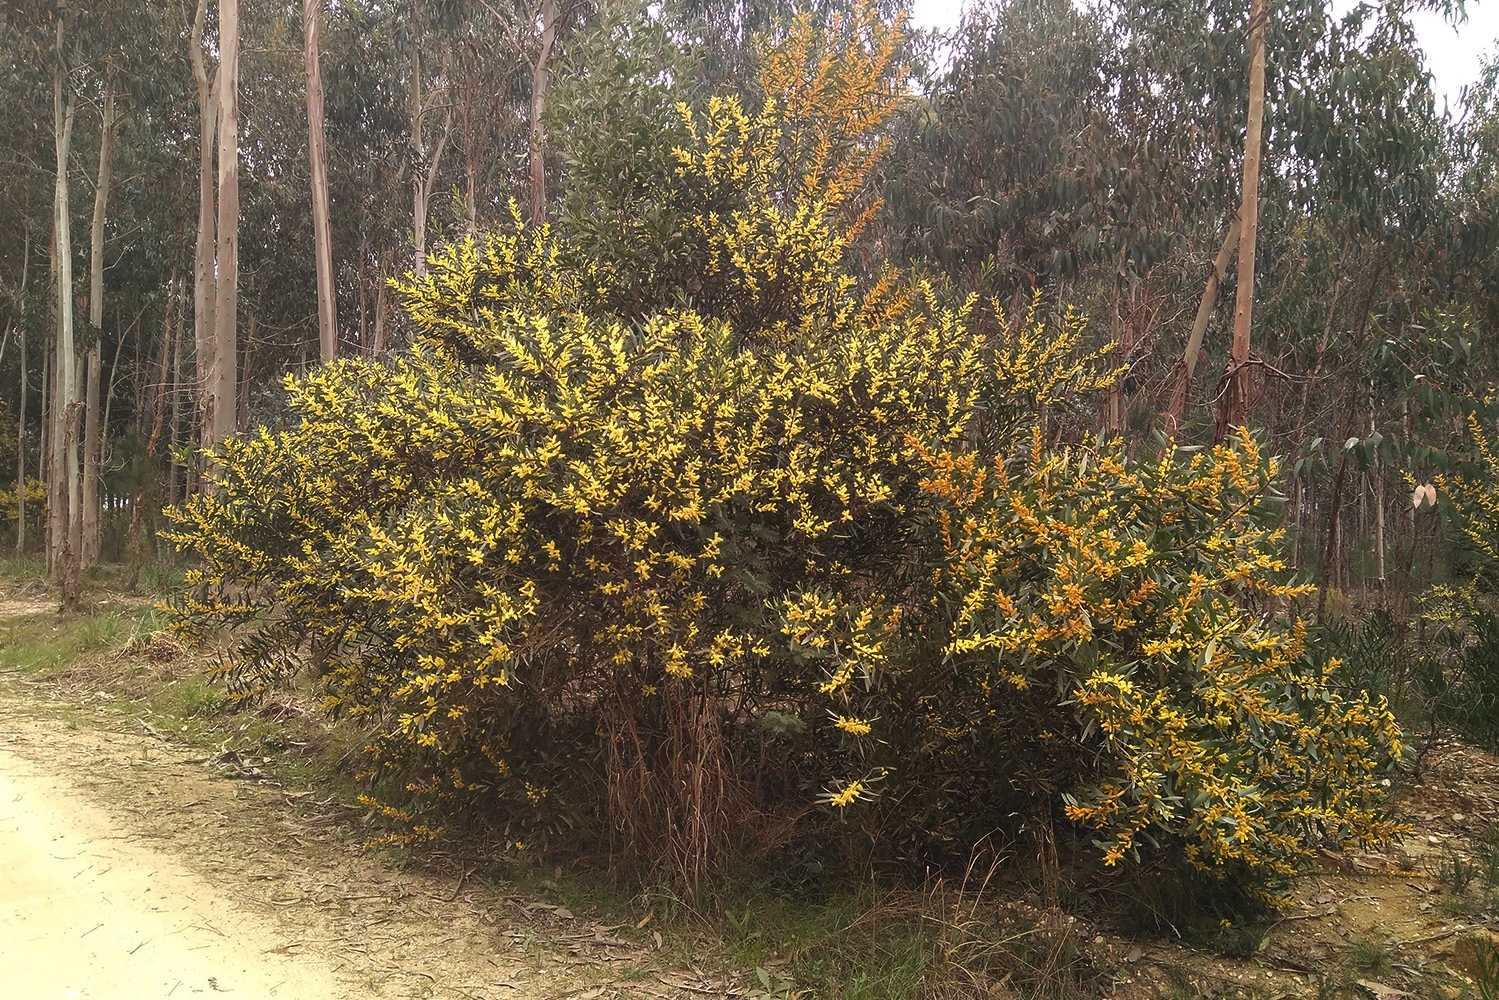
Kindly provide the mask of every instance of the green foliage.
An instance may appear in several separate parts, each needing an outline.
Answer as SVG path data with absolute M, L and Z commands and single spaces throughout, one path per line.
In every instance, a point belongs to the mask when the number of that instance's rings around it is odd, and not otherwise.
M 1490 599 L 1470 587 L 1438 586 L 1422 596 L 1419 607 L 1420 612 L 1400 650 L 1400 659 L 1412 662 L 1411 676 L 1395 686 L 1395 692 L 1410 691 L 1421 714 L 1411 721 L 1424 723 L 1434 735 L 1442 731 L 1454 732 L 1487 748 L 1499 747 L 1499 616 L 1494 612 Z M 1370 689 L 1378 681 L 1370 677 Z
M 18 668 L 25 673 L 45 676 L 72 668 L 79 661 L 116 648 L 120 642 L 131 634 L 136 622 L 116 614 L 100 612 L 70 618 L 58 619 L 50 615 L 14 619 L 0 624 L 0 654 L 7 665 Z
M 1120 72 L 1103 9 L 1084 9 L 1063 0 L 1014 0 L 969 13 L 953 39 L 954 57 L 929 84 L 925 98 L 909 105 L 886 189 L 893 225 L 912 257 L 972 280 L 983 274 L 984 286 L 1003 291 L 1033 283 L 1040 276 L 1070 278 L 1091 262 L 1117 263 L 1137 280 L 1161 257 L 1172 232 L 1162 226 L 1151 232 L 1138 225 L 1154 208 L 1159 161 L 1139 148 L 1144 135 L 1123 136 L 1114 124 L 1118 109 L 1110 78 Z
M 605 6 L 599 21 L 573 39 L 547 109 L 563 157 L 568 184 L 559 211 L 576 247 L 610 270 L 608 283 L 626 312 L 647 311 L 661 296 L 674 267 L 689 265 L 693 259 L 685 227 L 684 207 L 670 200 L 675 164 L 671 151 L 689 143 L 688 127 L 677 110 L 698 70 L 694 61 L 671 36 L 665 23 L 638 7 Z
M 1471 948 L 1476 967 L 1474 977 L 1478 997 L 1482 1000 L 1499 1000 L 1499 950 L 1489 937 L 1482 935 L 1472 939 Z
M 752 817 L 816 778 L 818 750 L 838 756 L 836 729 L 813 726 L 792 753 L 765 740 L 775 726 L 746 725 L 769 711 L 813 721 L 827 711 L 819 673 L 774 657 L 778 619 L 766 599 L 901 563 L 909 530 L 898 515 L 921 497 L 913 440 L 949 443 L 961 432 L 984 375 L 981 334 L 961 314 L 933 305 L 930 290 L 885 279 L 856 296 L 838 263 L 843 238 L 830 220 L 836 202 L 777 207 L 760 194 L 764 176 L 792 169 L 769 108 L 751 120 L 732 102 L 714 102 L 695 141 L 678 155 L 678 199 L 697 206 L 695 267 L 665 272 L 681 281 L 707 275 L 724 290 L 699 312 L 678 305 L 635 325 L 611 316 L 608 276 L 547 230 L 521 228 L 453 246 L 434 259 L 429 277 L 402 286 L 418 344 L 386 365 L 345 360 L 291 385 L 291 426 L 224 445 L 217 491 L 193 498 L 178 514 L 177 540 L 202 560 L 182 615 L 188 632 L 253 625 L 228 677 L 241 695 L 262 691 L 288 676 L 307 643 L 332 709 L 388 720 L 375 743 L 377 764 L 422 800 L 496 819 L 513 841 L 528 845 L 545 832 L 620 830 L 635 845 L 672 838 L 691 865 L 708 864 L 715 846 L 761 835 Z M 701 768 L 717 775 L 710 784 L 691 779 Z

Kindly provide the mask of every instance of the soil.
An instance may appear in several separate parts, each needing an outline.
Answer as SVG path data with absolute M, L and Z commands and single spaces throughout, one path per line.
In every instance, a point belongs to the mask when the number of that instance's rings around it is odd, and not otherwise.
M 543 952 L 530 953 L 496 930 L 498 916 L 464 894 L 451 878 L 397 870 L 366 854 L 344 829 L 337 804 L 289 795 L 269 781 L 216 775 L 202 758 L 143 734 L 140 738 L 32 716 L 8 698 L 0 705 L 0 965 L 21 971 L 19 996 L 148 998 L 231 991 L 241 997 L 549 997 L 567 993 L 578 976 Z
M 1401 842 L 1378 852 L 1322 853 L 1320 868 L 1297 880 L 1267 926 L 1226 931 L 1249 955 L 1239 958 L 1171 942 L 1095 937 L 1093 946 L 1111 955 L 1119 970 L 1112 995 L 1120 998 L 1241 997 L 1245 998 L 1364 997 L 1376 1000 L 1450 1000 L 1499 997 L 1499 793 L 1499 760 L 1475 748 L 1449 743 L 1433 750 L 1423 771 L 1394 794 L 1395 807 L 1411 828 Z
M 129 716 L 98 710 L 119 696 L 79 685 L 88 668 L 57 684 L 38 684 L 5 667 L 0 655 L 0 968 L 5 969 L 0 996 L 137 1000 L 223 994 L 241 998 L 467 998 L 471 1000 L 610 1000 L 743 995 L 736 982 L 657 960 L 658 940 L 650 930 L 600 925 L 546 900 L 513 895 L 438 855 L 418 865 L 407 855 L 365 850 L 371 832 L 361 825 L 363 810 L 276 779 L 262 762 L 226 746 L 210 753 L 136 720 L 131 731 L 112 730 Z M 8 615 L 54 614 L 55 605 L 6 600 Z M 169 656 L 174 650 L 146 648 L 146 657 Z
M 0 752 L 0 956 L 7 971 L 7 987 L 15 996 L 120 998 L 184 996 L 212 991 L 271 997 L 335 996 L 349 989 L 327 960 L 292 958 L 299 944 L 272 921 L 248 910 L 165 853 L 120 834 L 120 826 L 76 787 L 8 750 Z

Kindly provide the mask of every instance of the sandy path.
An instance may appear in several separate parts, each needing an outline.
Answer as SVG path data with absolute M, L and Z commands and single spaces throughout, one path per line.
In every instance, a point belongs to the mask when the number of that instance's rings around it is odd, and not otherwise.
M 0 960 L 6 996 L 34 998 L 113 998 L 137 1000 L 219 993 L 241 998 L 330 998 L 358 995 L 313 956 L 286 957 L 291 944 L 266 918 L 248 910 L 168 856 L 128 839 L 77 787 L 0 748 Z

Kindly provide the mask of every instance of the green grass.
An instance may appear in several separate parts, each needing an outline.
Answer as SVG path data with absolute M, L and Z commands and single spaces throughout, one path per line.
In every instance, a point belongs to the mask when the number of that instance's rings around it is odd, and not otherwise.
M 139 586 L 144 593 L 162 596 L 170 595 L 180 590 L 183 584 L 185 575 L 185 567 L 165 562 L 151 562 L 140 569 Z
M 1375 976 L 1388 974 L 1392 966 L 1394 955 L 1393 949 L 1387 940 L 1371 933 L 1355 939 L 1350 945 L 1348 951 L 1348 962 L 1359 972 Z
M 1441 912 L 1450 917 L 1473 917 L 1482 913 L 1499 909 L 1499 838 L 1493 829 L 1482 830 L 1469 855 L 1452 849 L 1438 861 L 1437 881 L 1446 890 L 1436 905 Z
M 583 919 L 659 933 L 662 939 L 647 968 L 679 968 L 692 965 L 736 971 L 752 997 L 816 997 L 820 1000 L 943 1000 L 977 996 L 1016 996 L 1036 1000 L 1082 1000 L 1102 994 L 1108 970 L 1095 970 L 1082 955 L 1078 929 L 1058 912 L 1017 911 L 998 901 L 962 899 L 952 892 L 880 889 L 881 879 L 862 883 L 829 879 L 816 885 L 784 885 L 787 863 L 721 876 L 690 898 L 668 888 L 622 889 L 594 872 L 497 864 L 479 869 L 474 876 L 498 891 L 563 907 Z
M 19 556 L 11 555 L 0 559 L 0 580 L 11 581 L 40 581 L 45 575 L 45 556 L 40 553 Z
M 47 611 L 0 619 L 0 667 L 17 672 L 24 683 L 47 685 L 50 702 L 76 693 L 105 724 L 133 729 L 142 724 L 188 746 L 215 749 L 228 745 L 244 756 L 271 760 L 267 766 L 288 783 L 316 786 L 349 802 L 357 792 L 350 776 L 367 735 L 351 727 L 330 725 L 287 701 L 279 712 L 271 708 L 234 710 L 207 672 L 216 660 L 187 653 L 162 631 L 164 617 L 152 607 L 128 606 L 110 610 L 106 606 L 70 616 Z M 92 697 L 100 691 L 109 697 L 101 700 Z
M 87 571 L 86 580 L 91 585 L 119 592 L 134 593 L 154 597 L 166 597 L 180 590 L 184 582 L 187 566 L 160 559 L 155 559 L 138 566 L 131 562 L 114 563 L 98 562 Z
M 779 886 L 773 873 L 757 878 L 727 878 L 714 885 L 711 913 L 696 915 L 704 934 L 718 943 L 728 967 L 753 970 L 761 995 L 801 995 L 838 1000 L 892 1000 L 910 997 L 937 998 L 1000 995 L 1076 1000 L 1101 994 L 1107 973 L 1093 968 L 1084 955 L 1077 925 L 1058 912 L 1011 906 L 996 898 L 940 883 L 923 891 L 882 888 L 878 876 L 862 884 L 831 879 L 803 886 Z
M 72 666 L 83 658 L 117 648 L 123 638 L 133 634 L 139 616 L 125 616 L 118 613 L 98 612 L 63 618 L 48 613 L 0 621 L 0 665 L 31 675 L 45 675 Z

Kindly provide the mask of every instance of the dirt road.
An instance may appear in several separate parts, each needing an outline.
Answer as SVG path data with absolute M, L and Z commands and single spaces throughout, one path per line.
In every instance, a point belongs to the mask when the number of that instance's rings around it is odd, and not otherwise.
M 34 998 L 113 998 L 135 1000 L 223 993 L 242 998 L 322 998 L 354 995 L 355 988 L 314 956 L 289 957 L 295 946 L 273 922 L 246 908 L 166 854 L 133 841 L 74 784 L 0 748 L 0 960 L 7 996 Z
M 150 735 L 97 728 L 67 702 L 13 698 L 0 683 L 0 999 L 111 998 L 130 1000 L 200 996 L 286 1000 L 415 1000 L 545 1000 L 578 992 L 577 970 L 598 983 L 610 967 L 587 958 L 587 948 L 556 959 L 545 943 L 560 930 L 551 911 L 440 872 L 398 867 L 362 850 L 362 839 L 338 806 L 245 769 L 217 767 L 201 751 Z
M 0 665 L 0 1000 L 60 1000 L 73 997 L 124 1000 L 223 996 L 228 1000 L 682 1000 L 745 995 L 727 980 L 656 963 L 651 932 L 599 924 L 588 915 L 480 878 L 467 878 L 470 869 L 363 850 L 368 833 L 346 806 L 260 772 L 247 753 L 219 753 L 176 741 L 138 719 L 123 731 L 90 723 L 125 723 L 131 715 L 79 709 L 79 703 L 113 698 L 98 686 L 77 686 L 55 700 L 35 686 L 17 696 Z

